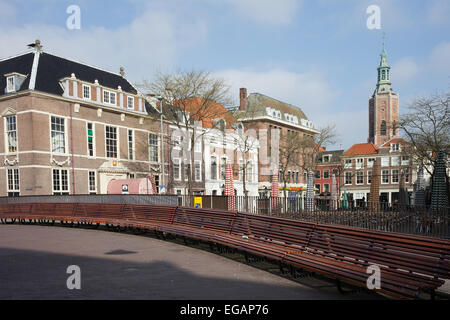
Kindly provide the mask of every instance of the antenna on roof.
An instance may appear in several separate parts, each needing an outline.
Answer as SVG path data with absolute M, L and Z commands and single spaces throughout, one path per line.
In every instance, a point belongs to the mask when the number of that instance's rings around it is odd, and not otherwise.
M 41 44 L 40 40 L 35 40 L 35 42 L 28 45 L 29 48 L 34 48 L 36 51 L 41 52 L 43 47 Z

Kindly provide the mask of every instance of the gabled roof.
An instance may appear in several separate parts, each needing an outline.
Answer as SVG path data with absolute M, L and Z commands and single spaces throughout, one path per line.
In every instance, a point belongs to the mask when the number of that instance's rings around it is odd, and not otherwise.
M 361 144 L 355 144 L 350 148 L 344 152 L 343 156 L 366 155 L 370 155 L 379 153 L 378 152 L 378 150 L 376 146 L 372 143 L 363 143 Z

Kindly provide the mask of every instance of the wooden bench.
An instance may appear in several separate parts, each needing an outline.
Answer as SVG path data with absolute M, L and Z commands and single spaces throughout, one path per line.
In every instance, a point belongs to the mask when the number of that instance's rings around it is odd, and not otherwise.
M 398 298 L 417 298 L 423 291 L 432 293 L 450 277 L 450 242 L 445 240 L 340 226 L 321 224 L 220 210 L 200 209 L 185 207 L 121 204 L 97 204 L 37 203 L 35 204 L 0 204 L 0 218 L 2 222 L 8 219 L 29 219 L 35 221 L 57 221 L 73 223 L 95 223 L 109 226 L 134 228 L 152 230 L 158 233 L 169 233 L 180 237 L 196 239 L 218 244 L 277 261 L 282 265 L 286 265 L 320 274 L 336 280 L 339 287 L 341 281 L 360 287 L 366 287 L 369 275 L 367 271 L 368 267 L 375 265 L 381 269 L 381 287 L 378 292 Z

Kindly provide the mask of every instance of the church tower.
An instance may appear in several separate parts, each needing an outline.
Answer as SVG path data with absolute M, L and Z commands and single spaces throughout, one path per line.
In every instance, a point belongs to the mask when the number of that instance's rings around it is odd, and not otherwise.
M 390 78 L 390 67 L 387 62 L 387 55 L 383 42 L 383 46 L 380 64 L 378 68 L 378 79 L 375 91 L 369 101 L 369 136 L 368 141 L 378 146 L 398 135 L 399 108 L 398 107 L 398 96 L 392 90 Z

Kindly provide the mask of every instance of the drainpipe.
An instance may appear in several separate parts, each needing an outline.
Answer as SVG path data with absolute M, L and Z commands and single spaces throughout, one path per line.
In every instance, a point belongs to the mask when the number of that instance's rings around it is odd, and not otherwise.
M 73 118 L 72 111 L 73 105 L 74 104 L 70 103 L 70 128 L 71 146 L 71 153 L 72 177 L 72 188 L 74 196 L 76 194 L 75 183 L 74 161 L 73 142 Z

